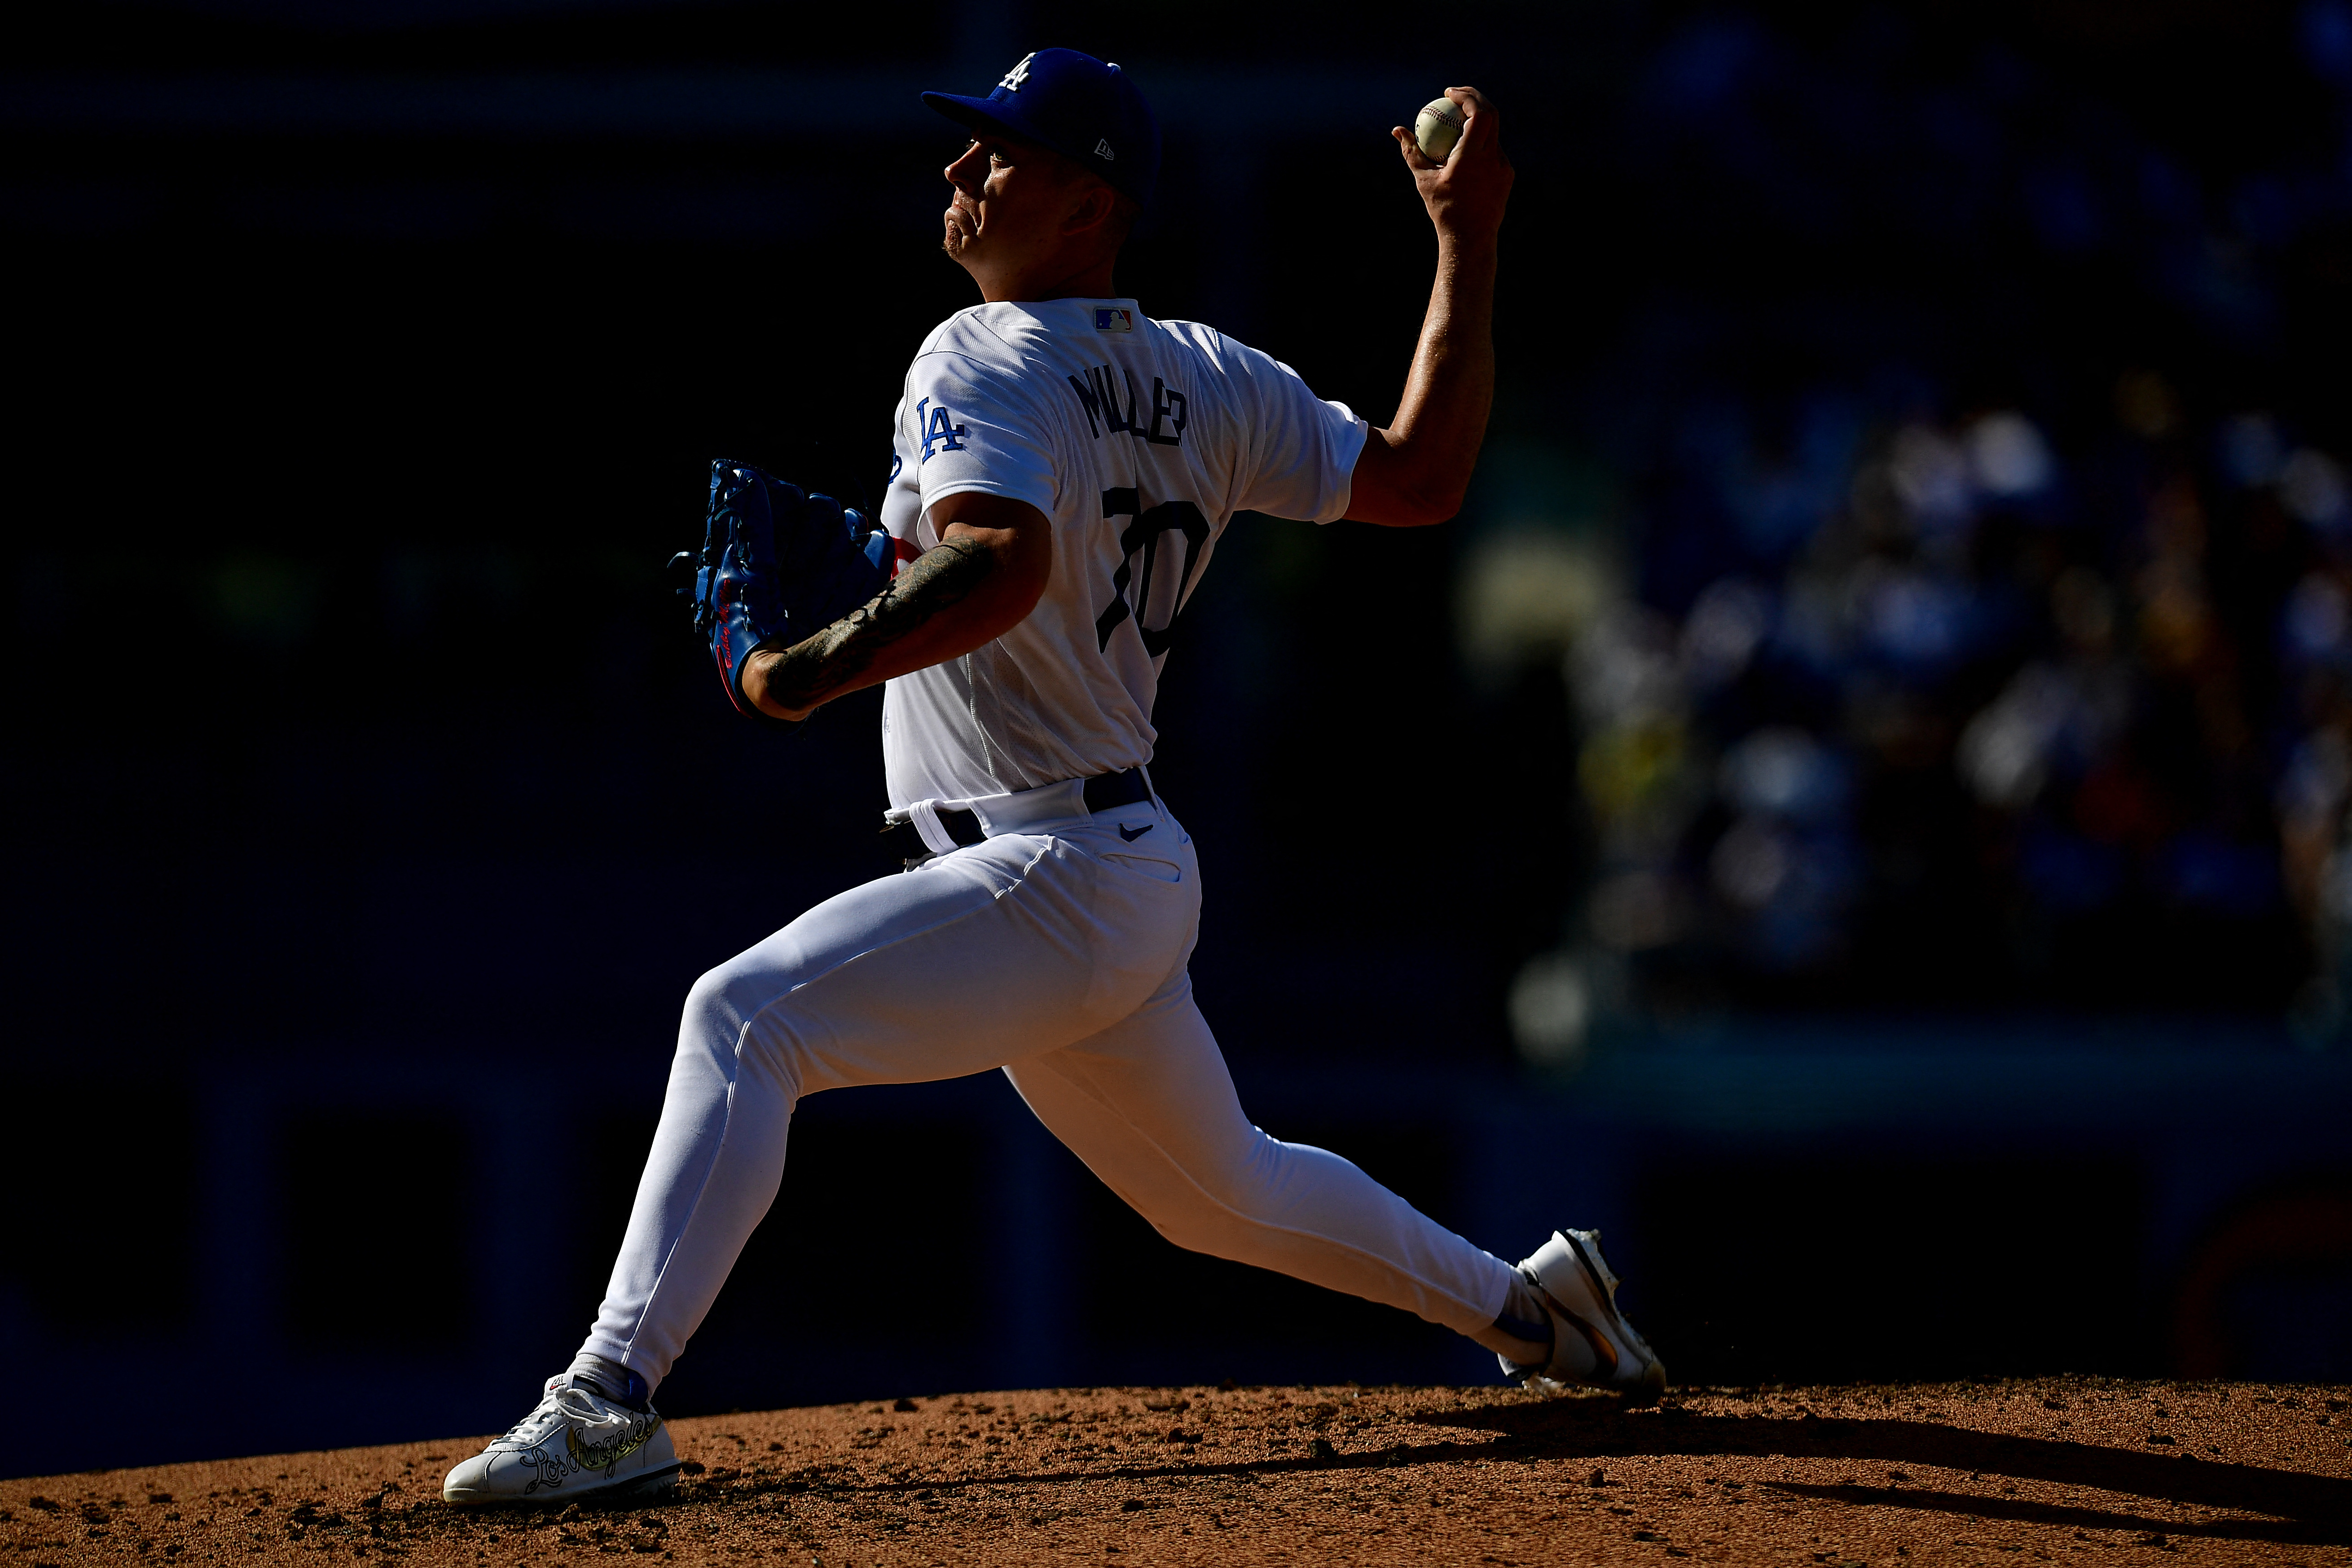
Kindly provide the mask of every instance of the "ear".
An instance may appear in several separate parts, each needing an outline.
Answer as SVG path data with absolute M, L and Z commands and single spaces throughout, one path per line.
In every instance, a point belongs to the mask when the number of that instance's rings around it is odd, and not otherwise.
M 1118 197 L 1108 186 L 1098 180 L 1088 180 L 1084 182 L 1066 212 L 1062 226 L 1065 235 L 1073 237 L 1103 227 L 1116 211 Z

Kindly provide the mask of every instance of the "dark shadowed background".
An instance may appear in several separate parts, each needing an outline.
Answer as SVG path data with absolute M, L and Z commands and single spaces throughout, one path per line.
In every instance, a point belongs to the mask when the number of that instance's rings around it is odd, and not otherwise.
M 1423 534 L 1239 519 L 1187 617 L 1160 700 L 1160 789 L 1199 838 L 1210 902 L 1195 976 L 1254 1116 L 1276 1136 L 1331 1145 L 1481 1244 L 1517 1258 L 1556 1225 L 1603 1225 L 1636 1318 L 1689 1381 L 2096 1371 L 2352 1378 L 2352 9 L 2340 0 L 1764 7 L 1682 5 L 1082 7 L 1053 0 L 840 11 L 687 0 L 96 0 L 13 16 L 0 75 L 9 578 L 5 1107 L 14 1175 L 0 1246 L 0 1334 L 37 1422 L 0 1440 L 4 1474 L 489 1430 L 518 1416 L 585 1331 L 656 1111 L 678 1005 L 695 974 L 877 867 L 877 696 L 846 699 L 787 743 L 733 717 L 658 568 L 696 539 L 712 457 L 878 491 L 904 364 L 970 286 L 935 247 L 952 130 L 917 104 L 923 87 L 982 91 L 1029 47 L 1061 43 L 1120 61 L 1160 108 L 1167 174 L 1120 276 L 1150 314 L 1213 321 L 1377 421 L 1394 409 L 1433 247 L 1386 132 L 1444 85 L 1475 82 L 1504 107 L 1519 181 L 1505 243 L 1495 429 L 1465 516 Z M 661 1399 L 668 1414 L 1044 1383 L 1484 1379 L 1486 1356 L 1416 1320 L 1173 1250 L 1104 1194 L 992 1078 L 808 1101 L 779 1205 Z M 201 1416 L 152 1417 L 154 1388 L 202 1389 Z

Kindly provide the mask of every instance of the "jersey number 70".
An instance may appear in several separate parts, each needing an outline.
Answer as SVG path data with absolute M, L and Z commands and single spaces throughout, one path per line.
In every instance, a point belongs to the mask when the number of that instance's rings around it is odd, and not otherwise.
M 1118 626 L 1132 619 L 1149 657 L 1156 658 L 1167 650 L 1212 529 L 1194 503 L 1179 500 L 1163 502 L 1144 510 L 1137 489 L 1124 488 L 1102 491 L 1103 515 L 1108 519 L 1128 517 L 1133 520 L 1120 535 L 1121 560 L 1111 580 L 1112 599 L 1096 621 L 1099 650 L 1105 649 Z M 1181 574 L 1170 599 L 1169 623 L 1157 630 L 1144 624 L 1143 612 L 1150 606 L 1154 576 L 1162 537 L 1181 533 L 1184 546 Z

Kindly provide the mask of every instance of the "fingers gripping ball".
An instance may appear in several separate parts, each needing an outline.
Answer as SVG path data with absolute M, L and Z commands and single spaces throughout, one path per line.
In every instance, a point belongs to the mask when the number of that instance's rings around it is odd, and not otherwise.
M 1433 162 L 1443 163 L 1456 144 L 1465 121 L 1462 107 L 1450 99 L 1441 98 L 1433 100 L 1420 110 L 1414 124 L 1414 140 L 1422 153 Z
M 724 460 L 714 463 L 704 544 L 698 555 L 679 554 L 673 566 L 694 569 L 693 585 L 679 590 L 694 601 L 696 630 L 708 637 L 723 687 L 734 706 L 748 716 L 786 725 L 758 709 L 741 684 L 744 660 L 763 643 L 797 643 L 872 598 L 891 578 L 897 566 L 892 539 L 856 510 L 774 479 L 751 466 Z

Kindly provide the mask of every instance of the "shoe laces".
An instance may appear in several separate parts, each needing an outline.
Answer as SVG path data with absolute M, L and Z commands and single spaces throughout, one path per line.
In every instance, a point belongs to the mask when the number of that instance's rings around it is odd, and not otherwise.
M 567 1384 L 549 1390 L 545 1399 L 508 1433 L 509 1440 L 534 1440 L 560 1423 L 572 1425 L 593 1440 L 616 1436 L 627 1430 L 637 1418 L 635 1413 L 611 1405 L 586 1390 Z

